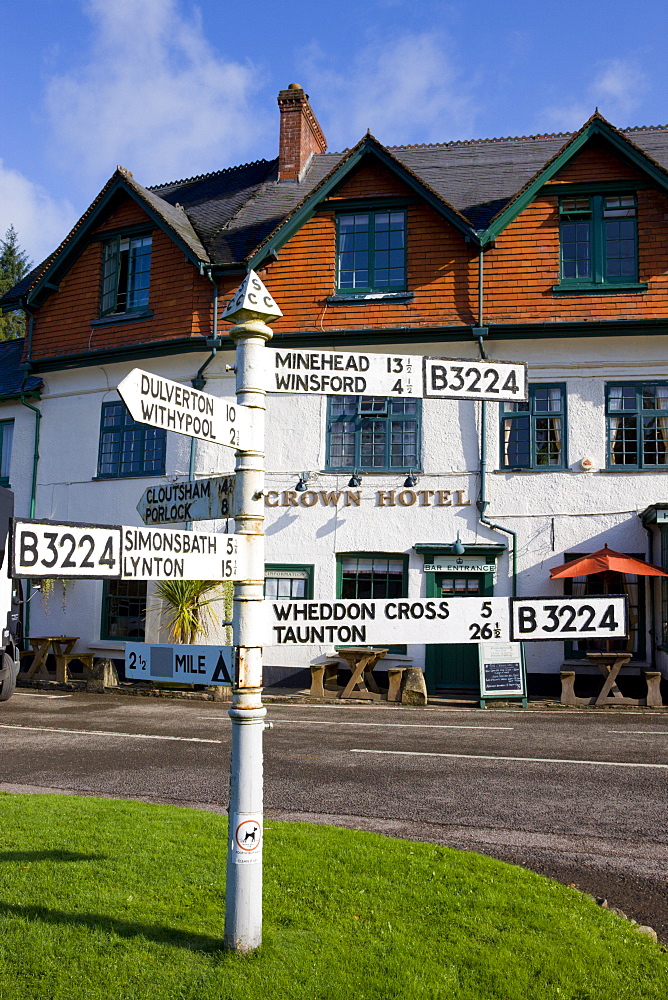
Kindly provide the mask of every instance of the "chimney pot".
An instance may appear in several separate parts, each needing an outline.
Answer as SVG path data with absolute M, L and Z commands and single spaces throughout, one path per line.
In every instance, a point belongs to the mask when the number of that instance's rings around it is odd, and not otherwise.
M 291 83 L 287 89 L 279 91 L 278 100 L 280 112 L 279 162 L 278 175 L 279 181 L 300 181 L 314 153 L 326 153 L 327 142 L 320 126 L 310 106 L 308 96 L 299 84 Z

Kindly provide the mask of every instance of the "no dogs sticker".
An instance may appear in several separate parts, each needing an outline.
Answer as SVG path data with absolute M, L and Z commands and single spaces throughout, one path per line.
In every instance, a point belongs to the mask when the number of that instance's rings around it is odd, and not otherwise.
M 262 829 L 261 822 L 255 818 L 238 814 L 234 840 L 232 846 L 232 852 L 234 856 L 234 863 L 238 864 L 251 863 L 259 863 L 261 859 Z

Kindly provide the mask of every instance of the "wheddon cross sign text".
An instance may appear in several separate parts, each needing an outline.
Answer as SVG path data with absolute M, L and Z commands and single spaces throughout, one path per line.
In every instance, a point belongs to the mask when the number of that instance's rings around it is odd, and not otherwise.
M 47 521 L 14 519 L 12 527 L 12 577 L 24 578 L 121 578 L 131 580 L 232 580 L 261 578 L 262 570 L 251 572 L 247 535 L 186 531 L 149 527 L 54 523 Z
M 407 643 L 459 643 L 509 639 L 509 603 L 507 598 L 462 598 L 453 600 L 437 599 L 311 601 L 265 601 L 267 620 L 265 645 L 331 644 L 336 645 L 357 645 Z
M 265 601 L 265 645 L 360 645 L 480 643 L 537 640 L 561 640 L 585 637 L 621 638 L 627 636 L 627 598 L 617 597 L 513 599 L 501 597 L 485 598 L 423 599 L 312 601 Z
M 249 409 L 151 373 L 135 368 L 118 386 L 118 391 L 135 421 L 234 449 L 246 449 L 250 447 Z
M 269 392 L 345 395 L 368 395 L 392 397 L 484 399 L 494 401 L 510 401 L 527 400 L 528 393 L 525 363 L 439 359 L 415 356 L 329 351 L 286 350 L 267 347 L 265 353 L 267 368 L 267 388 Z

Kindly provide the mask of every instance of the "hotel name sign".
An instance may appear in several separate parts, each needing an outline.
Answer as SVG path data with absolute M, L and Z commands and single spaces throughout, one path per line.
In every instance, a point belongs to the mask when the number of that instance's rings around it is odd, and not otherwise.
M 277 491 L 273 490 L 266 491 L 264 497 L 265 507 L 289 507 L 306 508 L 318 506 L 345 507 L 360 507 L 363 499 L 371 499 L 370 493 L 364 496 L 361 490 L 343 489 L 345 490 L 308 490 L 301 492 L 294 490 Z M 468 506 L 472 502 L 466 496 L 466 490 L 462 489 L 449 490 L 441 489 L 436 490 L 420 489 L 402 489 L 398 490 L 375 490 L 374 507 L 393 507 L 406 508 L 416 506 L 435 506 L 439 507 Z

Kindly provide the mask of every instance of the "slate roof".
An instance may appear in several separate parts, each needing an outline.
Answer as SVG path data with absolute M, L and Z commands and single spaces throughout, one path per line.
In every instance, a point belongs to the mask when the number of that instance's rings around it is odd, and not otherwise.
M 43 386 L 42 379 L 32 376 L 25 377 L 25 372 L 20 367 L 23 355 L 24 339 L 15 339 L 0 342 L 0 399 L 15 396 L 23 392 L 32 392 L 37 391 Z
M 1 300 L 0 305 L 8 305 L 34 286 L 38 277 L 85 231 L 86 222 L 112 184 L 124 183 L 158 220 L 188 249 L 194 260 L 213 267 L 242 269 L 268 238 L 350 154 L 350 149 L 339 153 L 315 154 L 301 182 L 277 182 L 278 159 L 258 161 L 144 189 L 129 172 L 119 168 L 61 247 Z M 388 147 L 386 151 L 448 206 L 452 207 L 474 230 L 481 232 L 578 133 L 558 133 L 546 135 L 460 141 L 438 144 Z M 663 169 L 668 171 L 668 125 L 622 129 L 619 132 Z

